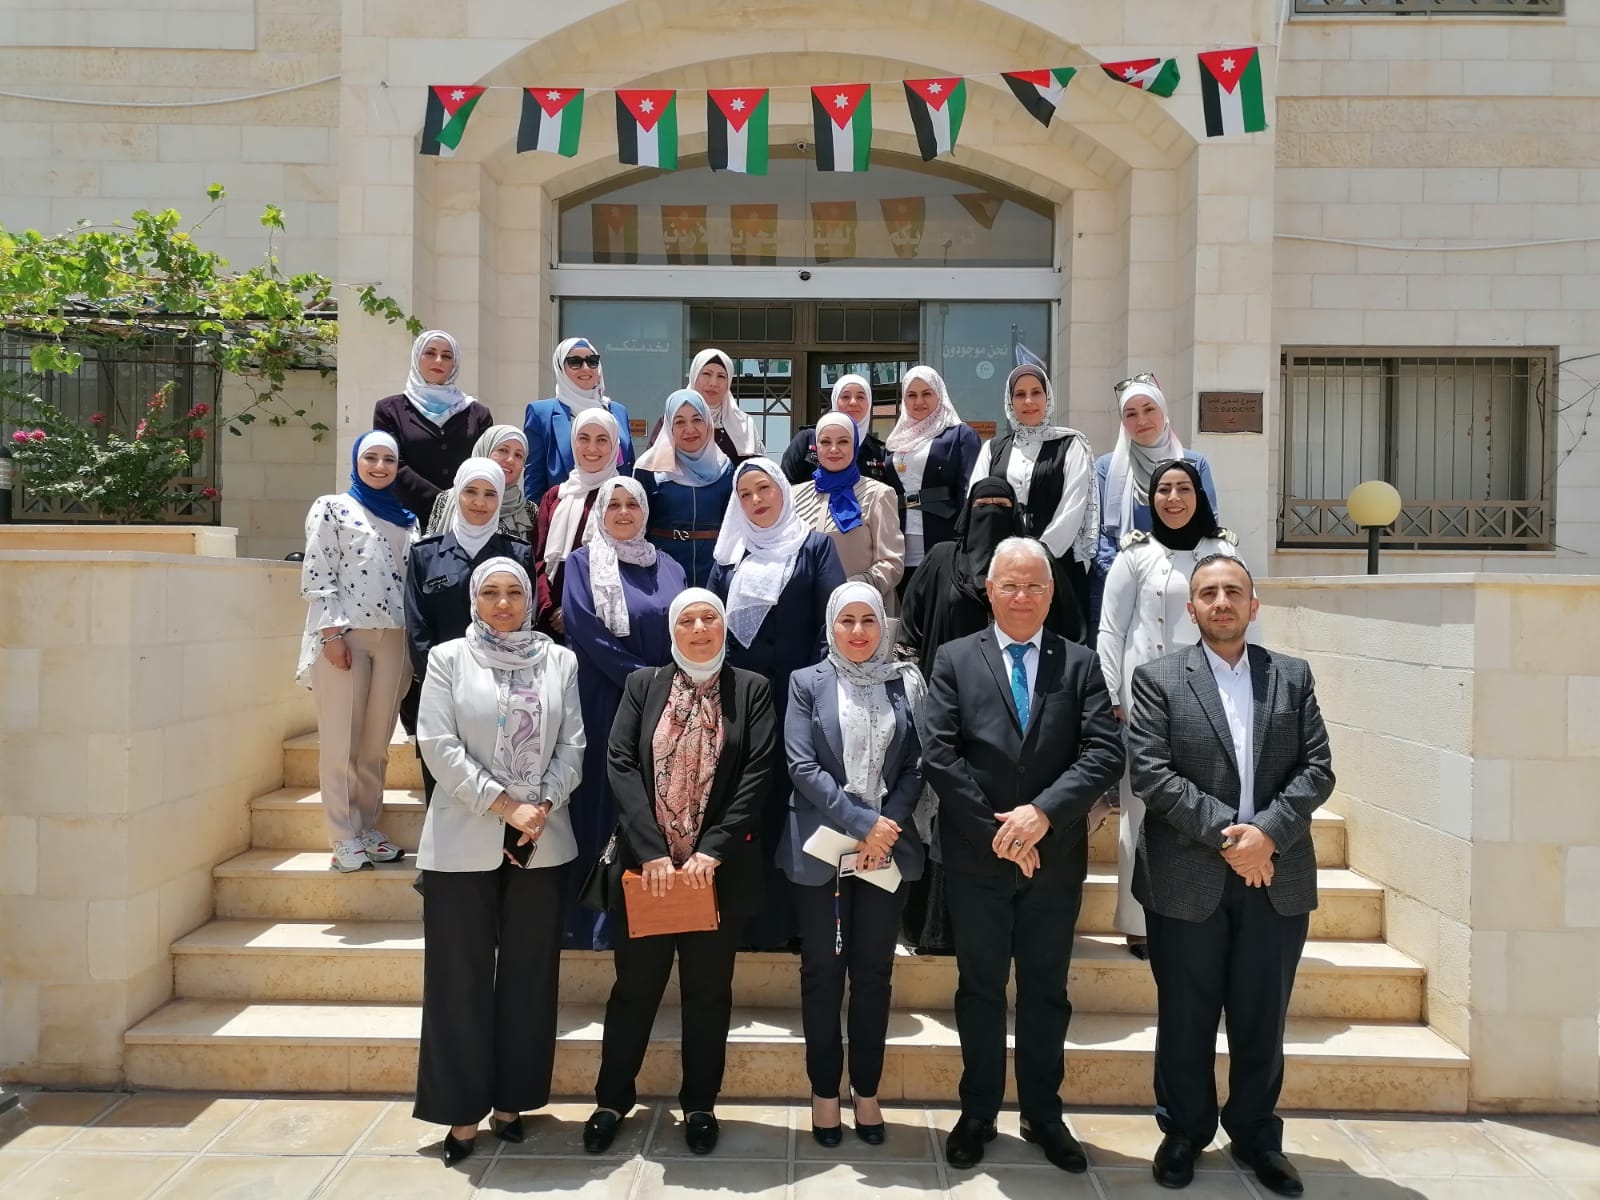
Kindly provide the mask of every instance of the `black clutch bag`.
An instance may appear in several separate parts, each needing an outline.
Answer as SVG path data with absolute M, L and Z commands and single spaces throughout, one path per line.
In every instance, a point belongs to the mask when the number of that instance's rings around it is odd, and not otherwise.
M 614 831 L 600 857 L 589 871 L 579 891 L 578 900 L 585 907 L 597 912 L 609 912 L 612 906 L 611 881 L 611 869 L 617 855 L 619 834 Z

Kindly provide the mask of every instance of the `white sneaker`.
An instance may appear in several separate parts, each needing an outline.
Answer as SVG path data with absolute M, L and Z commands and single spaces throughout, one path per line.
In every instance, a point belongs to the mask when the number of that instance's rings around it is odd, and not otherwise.
M 388 863 L 400 860 L 404 855 L 404 850 L 393 843 L 380 831 L 375 829 L 366 831 L 361 835 L 360 843 L 372 863 Z
M 373 864 L 364 847 L 362 839 L 339 840 L 333 844 L 330 868 L 343 873 L 351 873 L 364 869 L 372 869 Z

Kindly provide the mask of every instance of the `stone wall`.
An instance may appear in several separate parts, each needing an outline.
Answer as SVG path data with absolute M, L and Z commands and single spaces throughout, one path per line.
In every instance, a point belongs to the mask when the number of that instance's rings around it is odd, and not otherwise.
M 1361 580 L 1279 579 L 1260 582 L 1262 642 L 1310 660 L 1333 744 L 1337 789 L 1329 805 L 1347 818 L 1350 867 L 1386 886 L 1386 940 L 1427 966 L 1429 1023 L 1472 1055 L 1471 1102 L 1480 1109 L 1595 1111 L 1600 1101 L 1600 822 L 1593 782 L 1600 746 L 1594 727 L 1600 708 L 1600 649 L 1587 633 L 1600 618 L 1600 586 L 1594 578 L 1450 575 Z
M 350 463 L 348 446 L 340 459 L 333 430 L 337 423 L 335 381 L 308 370 L 290 375 L 278 409 L 304 409 L 305 416 L 278 427 L 261 419 L 244 428 L 241 437 L 223 435 L 220 473 L 221 521 L 239 530 L 237 554 L 242 558 L 281 559 L 290 552 L 305 549 L 304 522 L 311 503 L 318 496 L 346 487 Z M 370 381 L 371 399 L 365 404 L 363 432 L 371 427 L 371 404 L 403 387 L 405 374 L 399 367 L 387 377 Z M 254 399 L 240 380 L 226 378 L 221 403 L 224 416 L 240 411 Z M 330 428 L 318 441 L 308 426 L 319 421 Z
M 212 916 L 212 866 L 249 845 L 249 800 L 282 782 L 282 740 L 314 725 L 309 696 L 292 681 L 304 615 L 296 567 L 238 560 L 97 552 L 0 552 L 0 949 L 0 1072 L 13 1081 L 110 1085 L 121 1082 L 122 1033 L 172 994 L 171 942 Z

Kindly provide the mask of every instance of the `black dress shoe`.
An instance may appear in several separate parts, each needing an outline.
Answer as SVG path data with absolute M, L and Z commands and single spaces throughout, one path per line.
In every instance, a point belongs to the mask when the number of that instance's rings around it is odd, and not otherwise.
M 717 1144 L 720 1130 L 716 1118 L 710 1112 L 693 1112 L 686 1115 L 685 1141 L 691 1152 L 697 1155 L 710 1154 Z
M 875 1146 L 883 1144 L 886 1139 L 886 1124 L 881 1121 L 875 1124 L 866 1124 L 857 1120 L 855 1124 L 855 1131 L 858 1138 L 866 1144 Z M 853 1108 L 860 1097 L 856 1096 L 852 1088 L 851 1095 Z
M 1181 1134 L 1167 1133 L 1153 1158 L 1152 1169 L 1155 1180 L 1160 1186 L 1171 1189 L 1180 1189 L 1188 1186 L 1193 1180 L 1194 1166 L 1198 1153 L 1191 1139 Z
M 984 1155 L 984 1145 L 994 1140 L 997 1134 L 995 1123 L 989 1120 L 963 1115 L 948 1136 L 946 1144 L 946 1159 L 948 1164 L 957 1167 L 971 1167 L 980 1163 Z
M 588 1153 L 597 1154 L 605 1152 L 611 1145 L 615 1138 L 623 1118 L 610 1110 L 601 1109 L 594 1112 L 585 1124 L 582 1136 L 583 1146 Z
M 1023 1140 L 1039 1145 L 1050 1162 L 1059 1168 L 1072 1173 L 1083 1173 L 1087 1171 L 1088 1162 L 1081 1145 L 1068 1130 L 1063 1122 L 1047 1123 L 1034 1123 L 1023 1117 L 1020 1124 L 1020 1132 Z
M 447 1165 L 453 1165 L 471 1156 L 475 1150 L 476 1136 L 470 1140 L 457 1139 L 452 1133 L 447 1132 L 444 1139 L 444 1160 Z
M 843 1131 L 842 1124 L 829 1127 L 820 1126 L 813 1124 L 811 1129 L 812 1135 L 817 1144 L 826 1148 L 835 1148 L 841 1144 Z
M 1126 945 L 1128 953 L 1137 959 L 1144 961 L 1148 961 L 1149 956 L 1148 943 L 1143 941 L 1129 941 Z
M 1249 1151 L 1232 1142 L 1229 1149 L 1236 1161 L 1253 1170 L 1258 1181 L 1270 1191 L 1283 1196 L 1297 1197 L 1303 1195 L 1304 1187 L 1298 1171 L 1281 1151 L 1273 1150 Z
M 491 1117 L 491 1129 L 495 1137 L 502 1141 L 518 1145 L 524 1141 L 525 1131 L 522 1115 L 520 1114 L 508 1121 L 502 1121 L 497 1118 Z

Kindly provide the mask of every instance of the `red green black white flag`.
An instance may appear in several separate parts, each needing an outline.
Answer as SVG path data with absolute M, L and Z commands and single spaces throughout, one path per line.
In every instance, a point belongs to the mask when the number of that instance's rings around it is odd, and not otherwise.
M 870 85 L 865 83 L 814 86 L 812 93 L 816 161 L 819 170 L 833 172 L 867 171 L 869 166 L 872 130 Z
M 1076 72 L 1075 68 L 1066 67 L 1003 73 L 1003 77 L 1017 99 L 1030 114 L 1045 127 L 1049 126 L 1066 88 Z
M 911 119 L 923 161 L 930 161 L 953 150 L 958 139 L 967 101 L 966 81 L 961 76 L 903 81 Z
M 707 96 L 708 161 L 711 168 L 753 175 L 766 175 L 768 166 L 769 124 L 768 90 L 764 88 L 733 88 L 729 89 L 708 89 Z
M 474 86 L 437 85 L 429 87 L 420 151 L 422 155 L 449 157 L 455 153 L 467 123 L 485 88 Z
M 1163 97 L 1171 97 L 1181 79 L 1176 58 L 1164 57 L 1121 61 L 1101 64 L 1108 77 Z
M 578 153 L 584 105 L 584 89 L 548 87 L 528 87 L 523 92 L 522 111 L 517 140 L 517 152 L 542 151 L 573 157 Z
M 1240 48 L 1202 52 L 1198 56 L 1201 67 L 1201 90 L 1207 137 L 1213 137 L 1266 130 L 1267 124 L 1264 103 L 1262 78 L 1258 47 Z
M 677 144 L 676 91 L 668 89 L 620 90 L 616 91 L 616 111 L 620 161 L 626 164 L 656 167 L 665 170 L 675 170 L 677 166 Z

